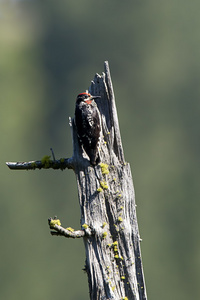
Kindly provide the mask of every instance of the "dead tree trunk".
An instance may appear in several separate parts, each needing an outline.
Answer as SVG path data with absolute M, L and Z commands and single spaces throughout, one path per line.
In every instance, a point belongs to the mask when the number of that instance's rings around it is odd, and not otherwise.
M 89 91 L 92 95 L 101 95 L 100 99 L 96 100 L 97 105 L 102 117 L 102 133 L 100 147 L 101 163 L 93 168 L 89 163 L 88 157 L 80 147 L 77 138 L 76 129 L 73 119 L 70 122 L 72 130 L 73 142 L 73 157 L 68 159 L 52 160 L 46 157 L 39 161 L 24 163 L 7 163 L 11 169 L 21 169 L 52 168 L 56 169 L 73 168 L 76 175 L 81 213 L 81 220 L 82 230 L 75 231 L 69 228 L 67 230 L 60 226 L 59 220 L 51 219 L 49 221 L 50 227 L 55 230 L 51 234 L 62 235 L 69 237 L 83 237 L 86 251 L 86 263 L 85 267 L 88 277 L 90 295 L 90 299 L 95 300 L 119 299 L 143 300 L 147 300 L 142 264 L 140 246 L 140 239 L 136 214 L 135 196 L 130 166 L 124 159 L 114 95 L 108 63 L 109 62 L 105 62 L 105 71 L 101 76 L 97 74 L 91 84 Z

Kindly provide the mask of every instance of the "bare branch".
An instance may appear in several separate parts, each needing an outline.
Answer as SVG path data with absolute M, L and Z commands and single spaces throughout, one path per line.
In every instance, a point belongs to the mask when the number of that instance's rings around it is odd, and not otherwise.
M 51 160 L 49 156 L 45 156 L 42 160 L 35 161 L 21 162 L 6 162 L 6 165 L 12 170 L 26 170 L 45 169 L 50 169 L 50 168 L 54 169 L 58 169 L 63 170 L 67 168 L 68 169 L 72 169 L 74 168 L 73 159 L 71 158 L 63 158 L 56 160 Z
M 61 226 L 61 224 L 60 220 L 55 217 L 54 219 L 50 218 L 48 220 L 49 225 L 50 229 L 52 229 L 55 231 L 51 231 L 51 235 L 62 236 L 69 238 L 81 238 L 87 235 L 87 236 L 91 236 L 92 234 L 91 230 L 88 227 L 84 230 L 76 230 L 76 231 L 72 228 L 71 227 L 65 228 Z
M 81 238 L 85 236 L 86 234 L 84 230 L 78 230 L 74 231 L 68 230 L 62 227 L 63 226 L 55 225 L 53 229 L 57 231 L 51 231 L 51 234 L 54 235 L 64 236 L 68 238 Z

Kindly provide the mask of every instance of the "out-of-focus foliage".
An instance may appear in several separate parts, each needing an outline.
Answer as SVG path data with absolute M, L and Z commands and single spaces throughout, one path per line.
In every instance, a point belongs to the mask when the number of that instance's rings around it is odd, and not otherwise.
M 48 217 L 56 215 L 61 219 L 64 226 L 79 228 L 80 213 L 77 195 L 75 178 L 70 171 L 9 171 L 4 161 L 21 161 L 39 159 L 50 152 L 49 147 L 53 148 L 57 158 L 71 156 L 72 148 L 68 117 L 73 115 L 76 95 L 88 88 L 95 72 L 102 73 L 104 60 L 109 60 L 116 98 L 122 137 L 126 159 L 131 163 L 136 192 L 139 225 L 142 238 L 142 250 L 148 297 L 155 300 L 182 299 L 199 299 L 200 295 L 199 283 L 200 272 L 199 211 L 199 164 L 200 142 L 199 136 L 200 84 L 200 34 L 199 1 L 159 1 L 79 0 L 73 1 L 55 0 L 0 0 L 0 90 L 1 108 L 0 112 L 1 132 L 1 196 L 0 205 L 1 219 L 0 298 L 5 300 L 42 299 L 63 299 L 84 300 L 89 298 L 86 275 L 81 270 L 84 266 L 84 249 L 82 240 L 70 240 L 50 236 L 47 224 Z

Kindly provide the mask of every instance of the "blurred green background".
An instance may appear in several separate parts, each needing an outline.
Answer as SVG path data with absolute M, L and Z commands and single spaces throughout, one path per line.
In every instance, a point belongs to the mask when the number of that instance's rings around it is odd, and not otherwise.
M 71 134 L 68 124 L 68 117 L 74 115 L 75 99 L 78 93 L 87 89 L 96 72 L 102 73 L 104 59 L 109 61 L 114 88 L 126 160 L 131 164 L 136 194 L 137 210 L 140 232 L 143 242 L 141 243 L 148 299 L 158 300 L 181 299 L 200 299 L 200 241 L 199 237 L 200 219 L 199 183 L 200 141 L 199 137 L 200 89 L 200 1 L 175 0 L 161 1 L 78 0 L 74 1 L 60 0 L 32 0 L 22 1 L 0 0 L 0 51 L 1 147 L 0 158 L 1 162 L 0 175 L 1 181 L 0 220 L 1 226 L 0 269 L 0 298 L 6 300 L 58 299 L 89 300 L 87 278 L 83 271 L 85 257 L 83 240 L 72 240 L 50 236 L 47 221 L 48 217 L 58 216 L 62 221 L 63 226 L 80 228 L 80 214 L 75 177 L 72 171 L 67 170 L 63 172 L 50 170 L 32 171 L 11 171 L 5 166 L 5 161 L 25 161 L 39 159 L 50 153 L 49 147 L 53 147 L 56 158 L 72 156 Z

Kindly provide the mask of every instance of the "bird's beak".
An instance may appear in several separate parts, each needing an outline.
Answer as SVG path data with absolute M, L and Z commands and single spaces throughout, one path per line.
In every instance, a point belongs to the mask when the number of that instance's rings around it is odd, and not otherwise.
M 90 96 L 87 98 L 83 100 L 86 101 L 86 102 L 94 99 L 101 98 L 101 96 L 91 96 L 93 95 Z
M 87 98 L 83 100 L 88 104 L 91 104 L 94 99 L 101 98 L 101 96 L 91 96 L 93 95 L 90 96 Z
M 101 96 L 91 96 L 90 99 L 94 99 L 101 98 Z

